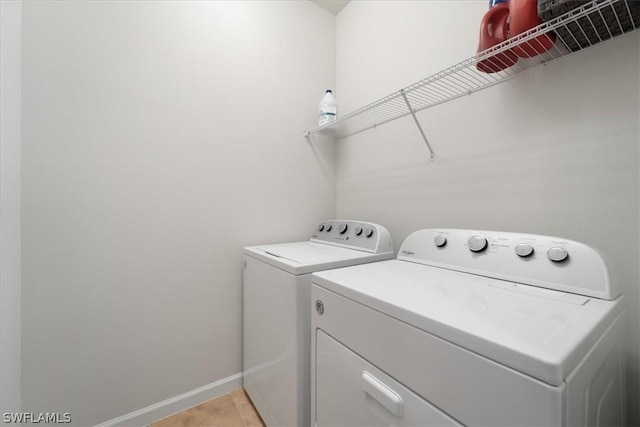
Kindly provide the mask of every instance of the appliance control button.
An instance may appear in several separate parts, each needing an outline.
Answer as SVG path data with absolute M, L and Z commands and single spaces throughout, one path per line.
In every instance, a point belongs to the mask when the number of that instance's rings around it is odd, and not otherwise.
M 358 236 L 362 235 L 363 231 L 363 228 L 361 226 L 357 226 L 355 229 L 355 233 L 357 237 Z
M 552 246 L 554 247 L 550 247 L 547 251 L 547 256 L 550 260 L 555 262 L 559 262 L 563 261 L 567 259 L 569 255 L 567 250 L 565 248 L 558 246 Z
M 533 254 L 534 250 L 532 245 L 528 243 L 523 243 L 516 244 L 515 250 L 516 254 L 521 257 L 527 257 Z
M 324 224 L 320 224 L 318 228 L 318 232 L 319 230 L 320 232 L 324 230 L 325 226 Z
M 330 232 L 332 230 L 332 226 L 331 224 L 327 224 L 325 230 L 326 232 Z
M 371 228 L 367 228 L 365 231 L 365 236 L 368 238 L 372 237 L 374 233 L 374 230 Z
M 339 233 L 342 234 L 346 233 L 347 229 L 348 229 L 348 225 L 343 223 L 339 227 Z
M 487 245 L 487 241 L 484 237 L 476 235 L 477 236 L 472 236 L 468 241 L 468 245 L 469 249 L 473 252 L 481 252 L 486 249 Z
M 446 237 L 442 235 L 439 235 L 434 238 L 434 242 L 437 247 L 443 247 L 446 245 L 447 241 Z

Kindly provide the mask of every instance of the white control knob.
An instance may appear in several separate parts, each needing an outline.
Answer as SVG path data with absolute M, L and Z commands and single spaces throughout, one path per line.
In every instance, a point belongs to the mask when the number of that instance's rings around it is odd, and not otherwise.
M 518 243 L 520 244 L 516 245 L 515 250 L 516 254 L 521 257 L 527 257 L 533 254 L 534 250 L 533 246 L 531 244 L 527 243 Z
M 324 230 L 325 226 L 324 224 L 320 224 L 318 228 L 318 232 L 319 230 L 320 232 Z
M 332 230 L 332 226 L 331 224 L 327 224 L 326 228 L 325 229 L 326 232 L 330 232 Z
M 569 255 L 567 250 L 565 248 L 558 246 L 552 246 L 554 247 L 550 247 L 547 251 L 547 256 L 550 260 L 555 262 L 559 262 L 563 261 L 567 259 Z
M 347 229 L 348 229 L 348 225 L 346 224 L 341 224 L 339 227 L 339 233 L 342 234 L 346 233 Z
M 374 230 L 371 228 L 367 228 L 365 231 L 365 236 L 368 238 L 372 237 L 374 233 Z
M 473 252 L 481 252 L 486 249 L 487 245 L 487 241 L 484 237 L 475 235 L 477 236 L 472 236 L 468 241 L 468 245 L 469 249 Z
M 446 237 L 442 235 L 439 235 L 434 238 L 434 242 L 437 248 L 438 247 L 442 247 L 446 245 L 447 241 Z
M 357 226 L 355 229 L 355 233 L 357 237 L 358 236 L 362 235 L 363 231 L 363 228 L 361 226 Z

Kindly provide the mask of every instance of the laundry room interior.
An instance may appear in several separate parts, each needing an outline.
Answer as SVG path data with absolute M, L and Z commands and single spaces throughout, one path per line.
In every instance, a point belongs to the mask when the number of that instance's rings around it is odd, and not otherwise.
M 306 0 L 234 1 L 91 1 L 1 0 L 1 211 L 0 412 L 8 425 L 12 415 L 54 413 L 70 425 L 145 425 L 243 387 L 243 256 L 248 246 L 307 241 L 318 225 L 335 219 L 378 224 L 388 229 L 395 257 L 406 238 L 420 229 L 487 230 L 556 237 L 588 245 L 601 255 L 624 303 L 621 332 L 624 368 L 624 425 L 640 425 L 640 31 L 628 33 L 526 69 L 483 87 L 345 137 L 318 131 L 318 103 L 330 88 L 338 104 L 337 120 L 427 78 L 450 73 L 453 66 L 477 55 L 481 22 L 490 9 L 487 0 L 365 0 L 314 2 Z

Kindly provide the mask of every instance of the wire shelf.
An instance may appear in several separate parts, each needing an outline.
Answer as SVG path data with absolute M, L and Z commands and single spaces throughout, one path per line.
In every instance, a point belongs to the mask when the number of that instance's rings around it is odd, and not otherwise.
M 316 134 L 329 135 L 339 139 L 353 135 L 411 114 L 424 137 L 415 113 L 498 84 L 513 77 L 519 72 L 529 68 L 580 52 L 600 43 L 637 31 L 640 27 L 640 0 L 592 0 L 560 16 L 505 41 L 474 56 L 341 117 L 332 123 L 304 132 L 305 136 Z M 515 62 L 508 60 L 519 50 L 522 56 Z M 433 159 L 433 153 L 425 136 L 425 141 Z

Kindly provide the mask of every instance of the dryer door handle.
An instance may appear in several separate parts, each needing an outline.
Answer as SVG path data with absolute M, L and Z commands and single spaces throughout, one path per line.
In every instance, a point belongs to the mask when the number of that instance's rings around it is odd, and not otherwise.
M 403 417 L 403 402 L 401 396 L 396 392 L 367 371 L 363 371 L 362 376 L 362 384 L 363 390 L 382 405 L 393 414 L 398 417 Z

